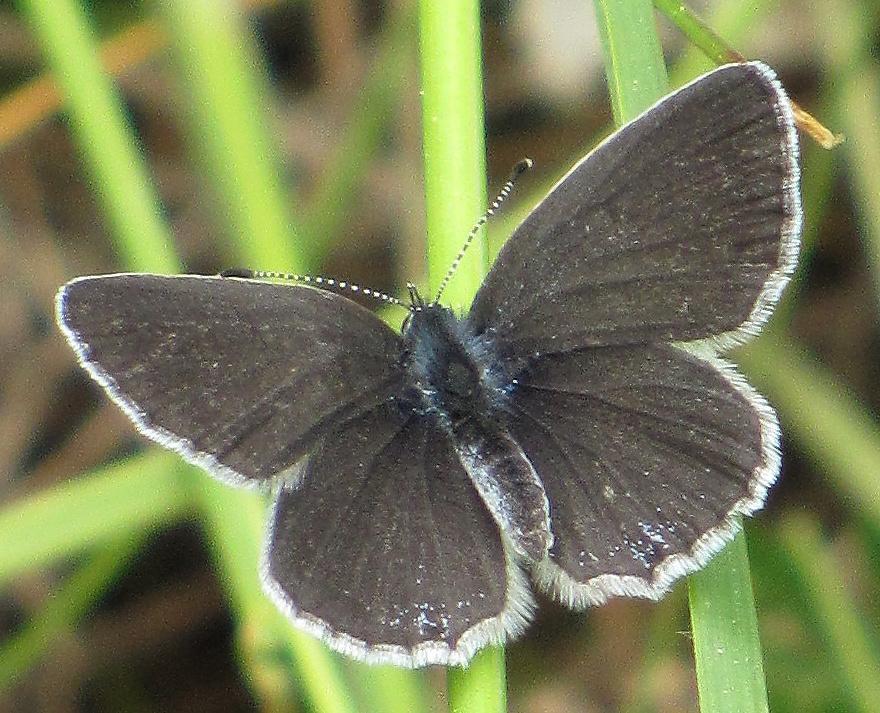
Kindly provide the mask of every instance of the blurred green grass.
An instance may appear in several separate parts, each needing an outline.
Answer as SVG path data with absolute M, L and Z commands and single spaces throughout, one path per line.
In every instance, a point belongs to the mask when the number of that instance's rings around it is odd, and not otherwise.
M 420 710 L 433 689 L 427 675 L 364 667 L 342 661 L 288 626 L 260 594 L 255 564 L 264 522 L 264 503 L 256 496 L 225 488 L 150 451 L 52 489 L 23 495 L 0 508 L 0 572 L 5 582 L 56 562 L 87 555 L 44 607 L 32 613 L 22 632 L 5 642 L 14 652 L 0 665 L 0 680 L 9 683 L 24 675 L 57 633 L 73 626 L 118 578 L 135 551 L 138 536 L 184 518 L 195 518 L 204 528 L 235 613 L 239 659 L 243 677 L 261 708 L 284 711 L 304 698 L 312 710 Z M 880 518 L 880 432 L 876 418 L 819 359 L 801 345 L 793 326 L 810 269 L 807 263 L 767 335 L 736 354 L 738 362 L 779 411 L 788 440 L 810 459 L 842 514 L 832 524 L 823 513 L 791 505 L 748 533 L 771 710 L 872 710 L 880 667 L 877 614 L 869 596 L 880 586 L 880 567 L 865 566 L 849 577 L 849 546 L 875 560 Z M 289 270 L 317 268 L 331 245 L 327 232 L 340 233 L 352 216 L 346 200 L 379 151 L 399 91 L 406 91 L 398 58 L 411 57 L 415 23 L 407 13 L 393 14 L 383 31 L 384 43 L 336 159 L 321 176 L 310 201 L 293 200 L 279 178 L 285 175 L 266 110 L 271 90 L 258 49 L 241 17 L 221 3 L 160 1 L 146 7 L 160 19 L 174 46 L 173 72 L 184 91 L 192 145 L 226 234 L 223 255 L 244 264 Z M 117 93 L 98 68 L 96 38 L 74 0 L 21 0 L 21 7 L 67 95 L 69 123 L 116 248 L 117 268 L 173 271 L 180 262 L 145 160 Z M 831 155 L 805 147 L 806 257 L 812 255 L 837 182 L 850 177 L 867 267 L 876 296 L 880 278 L 880 198 L 875 169 L 880 156 L 878 67 L 875 56 L 878 9 L 870 0 L 835 0 L 821 6 L 807 4 L 806 18 L 817 31 L 813 48 L 825 82 L 815 101 L 820 117 L 848 135 L 845 148 Z M 482 137 L 469 117 L 446 169 L 426 166 L 430 285 L 451 259 L 484 200 Z M 776 3 L 723 2 L 711 26 L 749 55 L 748 36 L 758 18 L 768 16 Z M 680 644 L 674 616 L 653 633 L 644 668 Z M 457 300 L 465 304 L 486 262 L 472 259 L 473 275 L 460 275 Z M 691 51 L 670 74 L 677 83 L 707 66 Z M 518 216 L 512 212 L 491 226 L 492 234 L 506 236 Z M 460 197 L 450 195 L 450 176 L 467 177 Z M 658 703 L 635 700 L 631 710 L 662 710 Z M 533 667 L 551 677 L 553 661 L 533 660 Z M 614 103 L 616 117 L 631 115 L 632 108 Z M 93 514 L 106 510 L 115 516 L 102 521 Z M 521 684 L 511 679 L 513 693 L 523 695 Z

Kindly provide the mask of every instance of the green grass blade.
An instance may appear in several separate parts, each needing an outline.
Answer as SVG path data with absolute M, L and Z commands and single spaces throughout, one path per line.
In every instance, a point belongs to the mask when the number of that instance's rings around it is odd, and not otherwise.
M 432 297 L 474 223 L 485 208 L 486 176 L 479 13 L 479 4 L 472 0 L 450 3 L 442 3 L 420 0 L 420 40 L 426 208 L 428 288 Z M 476 239 L 444 295 L 445 303 L 467 308 L 488 267 L 485 240 Z
M 668 86 L 665 64 L 657 33 L 653 10 L 650 0 L 594 0 L 603 51 L 606 75 L 615 123 L 619 126 L 635 117 L 654 103 L 667 92 Z
M 104 73 L 99 60 L 99 49 L 81 5 L 75 0 L 18 0 L 20 5 L 41 45 L 62 92 L 71 128 L 111 230 L 111 238 L 123 264 L 139 269 L 160 272 L 178 272 L 179 263 L 163 218 L 159 200 L 153 188 L 140 149 L 127 121 L 121 101 L 110 80 Z
M 4 690 L 40 660 L 43 655 L 63 632 L 73 629 L 77 623 L 95 604 L 109 587 L 120 577 L 143 544 L 145 537 L 144 533 L 139 532 L 131 536 L 105 545 L 59 587 L 55 589 L 43 608 L 28 623 L 25 627 L 0 645 L 0 690 Z
M 432 298 L 469 231 L 485 207 L 485 142 L 484 138 L 479 3 L 474 0 L 446 3 L 420 0 L 420 33 L 427 231 L 428 235 L 428 289 Z M 501 648 L 489 648 L 478 654 L 467 669 L 450 668 L 447 673 L 450 710 L 478 713 L 491 713 L 506 710 L 506 687 L 504 653 Z M 465 307 L 469 304 L 487 269 L 487 248 L 481 235 L 473 244 L 444 295 L 446 304 Z
M 174 455 L 156 451 L 103 468 L 19 500 L 5 504 L 0 513 L 0 586 L 24 572 L 48 565 L 124 535 L 179 520 L 190 513 L 190 500 L 183 473 L 185 469 Z
M 818 472 L 827 478 L 843 504 L 861 513 L 875 529 L 880 526 L 880 491 L 877 487 L 877 474 L 880 469 L 880 432 L 871 413 L 850 394 L 845 385 L 796 345 L 768 334 L 739 351 L 738 360 L 750 378 L 777 406 L 783 426 L 800 451 L 812 459 Z M 807 602 L 816 611 L 812 619 L 831 648 L 835 668 L 844 684 L 840 686 L 864 709 L 872 697 L 879 663 L 877 655 L 856 616 L 849 610 L 837 573 L 842 563 L 834 562 L 822 545 L 811 544 L 818 536 L 812 523 L 796 520 L 782 528 L 783 541 L 796 563 L 807 591 Z
M 363 702 L 363 710 L 372 713 L 427 713 L 431 710 L 425 672 L 408 670 L 393 666 L 360 664 L 349 667 L 359 685 Z
M 779 527 L 781 538 L 804 583 L 809 605 L 829 648 L 828 660 L 839 672 L 846 684 L 845 693 L 854 705 L 853 710 L 868 713 L 876 712 L 880 695 L 880 659 L 875 646 L 862 623 L 858 609 L 840 573 L 847 565 L 834 555 L 822 538 L 816 522 L 803 515 L 788 517 Z
M 447 676 L 449 709 L 451 713 L 498 713 L 506 710 L 506 682 L 504 649 L 498 647 L 492 647 L 481 652 L 472 661 L 467 669 L 449 669 Z
M 728 547 L 728 551 L 718 556 L 702 572 L 690 578 L 691 615 L 697 665 L 697 677 L 702 713 L 735 710 L 741 713 L 767 710 L 767 698 L 744 540 L 741 533 Z M 630 120 L 658 99 L 666 90 L 665 67 L 656 31 L 651 3 L 646 0 L 595 0 L 603 41 L 609 88 L 616 121 L 620 123 Z M 714 582 L 723 582 L 733 596 L 720 597 Z M 729 626 L 730 620 L 737 620 L 740 625 L 734 629 Z M 718 642 L 724 642 L 720 656 Z
M 717 555 L 709 567 L 690 576 L 689 592 L 697 676 L 699 687 L 701 712 L 742 713 L 746 711 L 769 711 L 768 703 L 745 538 L 740 534 Z
M 323 642 L 310 635 L 295 629 L 285 619 L 281 630 L 294 654 L 293 665 L 297 675 L 297 681 L 307 695 L 311 709 L 317 713 L 358 713 L 363 710 L 359 706 L 346 679 L 343 674 L 340 657 L 330 651 Z M 277 666 L 277 660 L 273 658 L 267 662 L 266 670 L 289 686 L 291 682 L 291 676 L 285 669 Z
M 201 151 L 205 169 L 215 189 L 217 207 L 230 231 L 238 256 L 244 255 L 254 269 L 281 270 L 301 269 L 315 262 L 319 245 L 304 243 L 288 209 L 292 201 L 289 191 L 281 185 L 282 168 L 271 139 L 266 108 L 271 106 L 266 77 L 252 38 L 234 4 L 225 0 L 156 0 L 164 16 L 187 92 L 191 99 L 187 107 L 192 119 L 192 130 Z

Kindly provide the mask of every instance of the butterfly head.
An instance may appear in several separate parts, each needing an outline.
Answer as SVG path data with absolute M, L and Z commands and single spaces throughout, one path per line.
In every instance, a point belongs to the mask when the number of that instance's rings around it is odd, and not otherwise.
M 422 347 L 438 340 L 444 341 L 456 331 L 456 326 L 459 321 L 450 309 L 443 306 L 436 302 L 428 303 L 421 297 L 414 286 L 409 285 L 411 303 L 408 314 L 402 326 L 402 333 L 409 352 L 417 351 Z

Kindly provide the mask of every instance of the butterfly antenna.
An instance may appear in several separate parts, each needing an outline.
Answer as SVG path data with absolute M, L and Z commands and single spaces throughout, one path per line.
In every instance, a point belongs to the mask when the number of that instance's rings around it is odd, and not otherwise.
M 362 294 L 385 303 L 408 308 L 401 300 L 386 293 L 363 287 L 353 283 L 320 276 L 302 275 L 294 273 L 286 273 L 270 271 L 259 271 L 244 269 L 230 269 L 220 273 L 220 277 L 236 277 L 250 279 L 263 279 L 293 281 L 335 290 L 348 290 L 354 293 Z
M 437 303 L 449 282 L 457 270 L 468 248 L 480 230 L 495 213 L 511 192 L 517 180 L 524 172 L 532 167 L 533 163 L 531 159 L 524 158 L 515 165 L 509 178 L 489 207 L 472 228 L 463 245 L 440 284 L 435 301 Z

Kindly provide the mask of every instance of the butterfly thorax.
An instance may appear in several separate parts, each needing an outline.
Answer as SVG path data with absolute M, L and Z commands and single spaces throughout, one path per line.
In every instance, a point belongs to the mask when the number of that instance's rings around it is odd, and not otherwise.
M 487 341 L 473 334 L 466 320 L 458 319 L 451 310 L 436 304 L 426 306 L 411 315 L 404 327 L 405 364 L 408 380 L 424 410 L 438 418 L 443 426 L 455 431 L 460 424 L 469 420 L 492 420 L 504 398 L 509 380 L 500 371 L 500 363 Z

